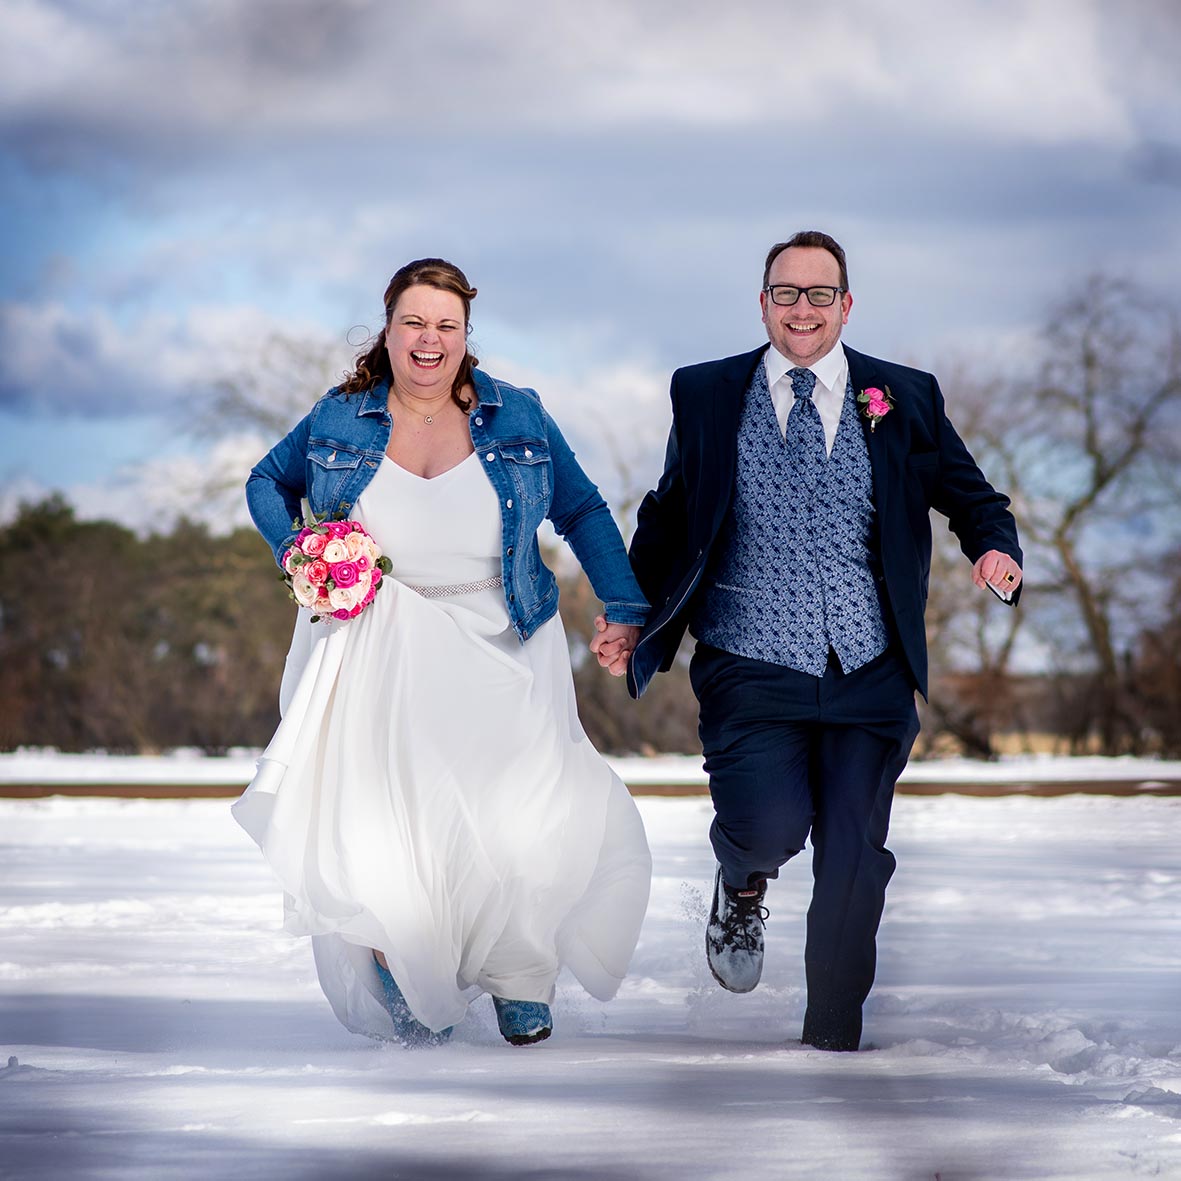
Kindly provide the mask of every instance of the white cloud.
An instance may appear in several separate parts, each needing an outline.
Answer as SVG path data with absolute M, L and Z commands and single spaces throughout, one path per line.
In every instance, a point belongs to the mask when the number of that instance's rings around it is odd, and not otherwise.
M 124 466 L 105 477 L 84 483 L 54 487 L 30 477 L 7 482 L 0 491 L 0 525 L 12 521 L 22 503 L 36 503 L 58 490 L 82 520 L 113 520 L 139 532 L 168 532 L 181 517 L 204 523 L 216 534 L 251 524 L 242 489 L 249 471 L 271 444 L 251 433 L 241 433 L 216 441 L 198 453 L 173 455 Z
M 323 331 L 310 325 L 291 325 L 250 306 L 198 305 L 178 315 L 154 311 L 122 321 L 100 305 L 83 312 L 60 302 L 25 303 L 9 302 L 0 305 L 0 407 L 62 411 L 82 415 L 107 416 L 146 412 L 173 413 L 177 404 L 210 389 L 217 381 L 252 363 L 261 345 L 282 332 L 321 342 Z
M 490 355 L 480 366 L 495 376 L 516 384 L 537 389 L 583 466 L 615 510 L 631 516 L 640 496 L 655 483 L 660 471 L 668 425 L 668 374 L 628 364 L 577 374 L 542 370 Z M 107 476 L 83 483 L 50 485 L 28 475 L 9 480 L 0 492 L 0 523 L 11 520 L 20 503 L 41 500 L 57 487 L 82 519 L 111 519 L 142 531 L 168 531 L 181 516 L 206 523 L 215 532 L 250 524 L 242 489 L 250 469 L 277 440 L 251 430 L 237 430 L 189 449 L 122 466 Z
M 577 454 L 577 459 L 614 509 L 630 517 L 643 494 L 655 484 L 660 473 L 671 414 L 668 395 L 670 372 L 630 363 L 585 368 L 580 374 L 560 369 L 548 369 L 493 355 L 480 363 L 486 371 L 513 384 L 537 390 L 547 410 Z
M 406 150 L 405 145 L 463 133 L 541 132 L 586 133 L 657 123 L 678 127 L 762 127 L 778 130 L 784 152 L 800 151 L 853 118 L 887 127 L 905 119 L 908 135 L 925 127 L 1036 142 L 1130 143 L 1154 105 L 1136 80 L 1148 68 L 1175 98 L 1181 91 L 1165 37 L 1151 43 L 1128 34 L 1143 25 L 1135 8 L 1091 0 L 972 0 L 954 5 L 927 0 L 884 6 L 869 1 L 811 12 L 766 0 L 715 6 L 605 0 L 593 7 L 444 0 L 426 7 L 301 1 L 278 7 L 219 0 L 105 10 L 103 16 L 48 0 L 6 0 L 7 67 L 0 72 L 0 103 L 11 126 L 69 125 L 120 138 L 211 153 L 238 143 L 325 136 L 367 143 L 373 155 Z

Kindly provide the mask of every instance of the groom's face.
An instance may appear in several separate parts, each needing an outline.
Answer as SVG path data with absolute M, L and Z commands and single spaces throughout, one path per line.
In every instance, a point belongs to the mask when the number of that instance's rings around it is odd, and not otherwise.
M 852 305 L 852 296 L 844 292 L 828 307 L 815 307 L 803 293 L 793 306 L 781 306 L 772 302 L 768 293 L 762 291 L 760 298 L 763 321 L 772 344 L 795 364 L 807 367 L 822 358 L 837 344 Z M 772 264 L 767 285 L 789 285 L 803 288 L 814 286 L 840 287 L 840 268 L 836 259 L 828 250 L 816 247 L 791 247 L 781 252 Z

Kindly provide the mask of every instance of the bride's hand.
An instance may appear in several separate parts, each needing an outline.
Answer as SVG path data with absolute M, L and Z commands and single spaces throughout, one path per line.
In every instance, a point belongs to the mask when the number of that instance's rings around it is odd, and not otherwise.
M 595 620 L 596 635 L 591 640 L 589 646 L 601 666 L 605 668 L 614 676 L 622 676 L 626 671 L 629 658 L 639 638 L 641 630 L 639 626 L 608 622 L 601 614 Z

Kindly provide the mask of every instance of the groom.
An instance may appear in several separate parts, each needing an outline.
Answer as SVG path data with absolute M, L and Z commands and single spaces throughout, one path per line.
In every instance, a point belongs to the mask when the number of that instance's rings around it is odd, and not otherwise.
M 990 486 L 948 419 L 939 387 L 932 375 L 860 354 L 839 342 L 852 305 L 844 252 L 829 235 L 809 230 L 771 248 L 759 301 L 770 347 L 677 370 L 670 383 L 673 418 L 663 476 L 641 505 L 630 553 L 638 580 L 654 608 L 628 664 L 628 690 L 637 698 L 657 671 L 669 669 L 687 628 L 697 641 L 689 675 L 700 706 L 700 732 L 715 812 L 710 834 L 718 865 L 706 940 L 710 968 L 721 986 L 737 993 L 753 990 L 761 977 L 766 882 L 812 839 L 814 887 L 807 919 L 805 1044 L 828 1050 L 857 1050 L 875 967 L 875 938 L 895 860 L 885 845 L 893 791 L 919 729 L 913 692 L 927 693 L 927 658 L 923 618 L 930 570 L 932 507 L 945 515 L 972 567 L 973 583 L 1016 603 L 1023 559 L 1007 499 Z

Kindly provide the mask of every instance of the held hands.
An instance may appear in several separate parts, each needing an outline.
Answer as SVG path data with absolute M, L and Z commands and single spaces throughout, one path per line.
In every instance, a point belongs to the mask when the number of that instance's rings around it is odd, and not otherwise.
M 972 579 L 976 586 L 981 589 L 988 587 L 1005 599 L 1009 598 L 1022 581 L 1022 572 L 1020 566 L 1009 556 L 999 551 L 990 550 L 977 560 L 972 569 Z
M 641 628 L 636 625 L 628 625 L 608 622 L 601 614 L 594 621 L 596 632 L 589 645 L 591 652 L 595 654 L 600 666 L 605 668 L 614 676 L 622 676 L 626 671 L 629 658 L 640 636 Z

